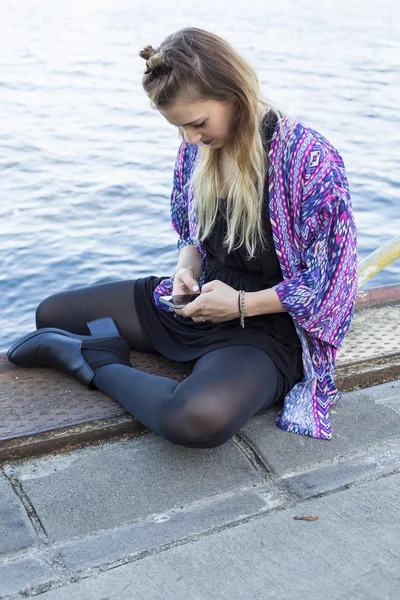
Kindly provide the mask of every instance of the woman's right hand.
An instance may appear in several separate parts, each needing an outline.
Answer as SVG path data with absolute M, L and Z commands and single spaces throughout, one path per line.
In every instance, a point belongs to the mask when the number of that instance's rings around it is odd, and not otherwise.
M 181 267 L 175 275 L 173 286 L 172 295 L 182 295 L 200 293 L 198 282 L 195 278 L 193 272 L 190 268 L 185 268 Z

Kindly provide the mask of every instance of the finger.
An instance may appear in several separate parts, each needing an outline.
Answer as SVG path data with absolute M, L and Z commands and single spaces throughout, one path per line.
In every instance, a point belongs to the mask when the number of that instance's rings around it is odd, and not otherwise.
M 183 283 L 183 287 L 182 285 L 185 294 L 192 294 L 196 293 L 200 294 L 200 290 L 198 284 L 191 281 L 189 282 L 187 282 Z
M 180 314 L 185 317 L 190 317 L 196 314 L 201 312 L 202 308 L 200 304 L 200 296 L 193 301 L 189 303 L 182 309 L 180 309 Z
M 206 293 L 212 291 L 214 289 L 213 282 L 207 282 L 209 283 L 205 283 L 202 287 L 201 293 Z
M 198 292 L 199 288 L 197 280 L 192 277 L 190 273 L 191 272 L 183 272 L 181 278 L 182 280 L 187 289 L 191 291 Z
M 193 312 L 189 315 L 186 314 L 188 304 L 183 308 L 180 309 L 174 308 L 174 312 L 184 317 L 193 316 L 198 316 L 197 312 L 195 311 Z

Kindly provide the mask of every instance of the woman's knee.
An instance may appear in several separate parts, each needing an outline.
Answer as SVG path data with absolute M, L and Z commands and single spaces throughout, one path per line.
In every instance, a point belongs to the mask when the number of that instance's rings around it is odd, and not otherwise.
M 63 292 L 60 292 L 47 297 L 37 307 L 35 316 L 37 329 L 45 327 L 61 327 L 62 314 L 66 309 L 66 304 L 63 298 Z
M 51 296 L 44 299 L 37 307 L 35 316 L 36 322 L 36 326 L 38 329 L 41 328 L 46 327 L 49 320 L 49 317 L 52 312 L 51 308 L 53 303 L 52 300 L 52 296 Z
M 222 400 L 218 395 L 207 392 L 198 392 L 168 408 L 165 414 L 163 432 L 164 437 L 177 444 L 194 447 L 217 447 L 229 440 L 235 432 L 231 418 Z

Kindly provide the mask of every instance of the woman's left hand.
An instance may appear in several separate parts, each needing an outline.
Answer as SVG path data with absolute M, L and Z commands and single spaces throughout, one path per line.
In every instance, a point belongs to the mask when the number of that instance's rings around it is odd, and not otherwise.
M 214 280 L 203 285 L 199 296 L 182 309 L 174 309 L 176 313 L 186 318 L 190 317 L 196 322 L 221 322 L 239 318 L 238 297 L 239 292 L 233 288 L 219 280 Z

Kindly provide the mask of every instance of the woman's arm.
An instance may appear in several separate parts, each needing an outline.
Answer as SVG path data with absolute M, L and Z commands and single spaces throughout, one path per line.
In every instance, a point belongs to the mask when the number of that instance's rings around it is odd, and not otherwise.
M 177 246 L 179 251 L 178 266 L 183 266 L 192 269 L 196 276 L 200 277 L 202 270 L 202 261 L 204 257 L 204 251 L 200 243 L 196 240 L 192 239 L 190 232 L 188 211 L 182 188 L 183 176 L 185 166 L 187 143 L 183 141 L 179 148 L 175 165 L 173 177 L 173 186 L 171 194 L 170 207 L 171 220 L 172 226 L 178 235 Z
M 276 292 L 272 287 L 258 292 L 246 292 L 245 297 L 245 315 L 249 317 L 262 314 L 266 314 L 286 312 L 286 310 L 282 304 Z
M 194 245 L 187 245 L 182 247 L 180 251 L 177 267 L 182 267 L 187 268 L 192 270 L 195 277 L 199 279 L 202 272 L 202 254 L 198 251 Z
M 357 286 L 357 261 L 355 224 L 349 200 L 343 196 L 330 198 L 312 217 L 304 222 L 304 231 L 314 231 L 307 248 L 303 253 L 301 268 L 290 278 L 279 283 L 272 288 L 245 294 L 245 313 L 249 316 L 282 312 L 287 312 L 310 334 L 339 347 L 343 336 L 343 327 L 337 331 L 334 323 L 335 313 L 346 304 L 353 305 Z
M 343 195 L 339 197 L 332 197 L 326 200 L 315 214 L 303 223 L 303 239 L 309 233 L 310 237 L 309 242 L 302 252 L 300 269 L 289 279 L 284 280 L 271 288 L 259 292 L 245 293 L 245 316 L 283 312 L 288 312 L 293 319 L 312 336 L 314 336 L 339 348 L 351 320 L 357 286 L 357 268 L 356 229 L 349 199 Z M 346 322 L 338 321 L 337 315 L 347 311 L 348 315 Z

